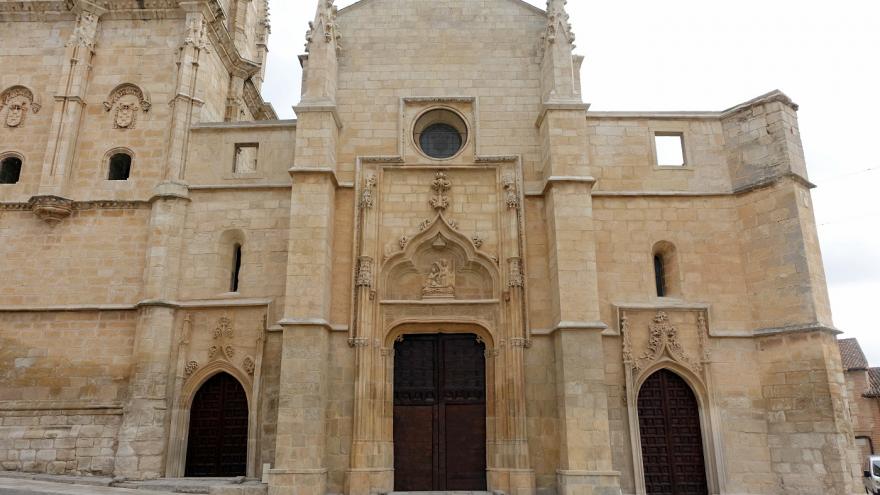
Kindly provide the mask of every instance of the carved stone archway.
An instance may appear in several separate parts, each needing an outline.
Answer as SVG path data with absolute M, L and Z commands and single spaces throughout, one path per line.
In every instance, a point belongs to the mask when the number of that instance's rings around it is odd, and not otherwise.
M 418 333 L 470 333 L 478 335 L 486 345 L 487 489 L 528 493 L 534 492 L 534 474 L 530 464 L 526 430 L 524 353 L 530 342 L 524 314 L 525 307 L 521 197 L 516 163 L 503 162 L 439 169 L 370 164 L 359 170 L 356 236 L 356 269 L 352 276 L 355 289 L 349 343 L 355 350 L 355 396 L 353 446 L 345 493 L 358 494 L 394 490 L 393 417 L 394 340 L 400 335 Z M 413 189 L 416 178 L 424 184 L 412 207 L 413 211 L 430 210 L 402 233 L 388 230 L 381 217 L 400 210 L 398 204 L 385 213 L 385 201 L 396 201 L 398 187 Z M 493 189 L 493 193 L 481 197 L 480 209 L 491 212 L 480 217 L 481 232 L 462 231 L 478 222 L 465 216 L 455 203 L 463 198 L 456 195 L 459 186 Z
M 190 426 L 191 409 L 196 393 L 208 380 L 220 373 L 228 374 L 238 381 L 244 390 L 248 404 L 247 477 L 259 477 L 260 468 L 257 464 L 259 429 L 259 400 L 265 321 L 260 323 L 255 344 L 245 342 L 235 329 L 235 321 L 225 316 L 215 319 L 205 318 L 210 324 L 207 329 L 213 336 L 207 349 L 193 349 L 193 314 L 187 314 L 181 320 L 174 397 L 172 407 L 165 475 L 170 478 L 183 477 L 185 473 Z M 193 357 L 203 358 L 207 354 L 207 362 L 203 365 Z M 206 341 L 203 335 L 202 344 Z
M 720 433 L 720 420 L 712 391 L 712 359 L 708 323 L 708 312 L 704 307 L 686 308 L 633 308 L 619 307 L 622 350 L 625 372 L 625 394 L 635 483 L 637 495 L 647 495 L 638 408 L 639 393 L 646 380 L 659 370 L 669 370 L 683 379 L 692 390 L 697 400 L 707 480 L 710 493 L 724 493 L 725 483 Z M 636 322 L 648 322 L 647 332 L 632 330 Z M 692 320 L 686 327 L 680 328 L 673 320 L 673 316 L 678 322 Z

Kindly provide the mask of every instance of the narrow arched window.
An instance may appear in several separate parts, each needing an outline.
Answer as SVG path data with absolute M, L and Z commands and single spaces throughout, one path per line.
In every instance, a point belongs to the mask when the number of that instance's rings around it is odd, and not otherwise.
M 128 180 L 130 176 L 132 160 L 131 155 L 124 153 L 116 153 L 111 156 L 109 160 L 108 173 L 108 180 L 115 181 L 123 181 Z
M 654 256 L 654 266 L 656 290 L 658 297 L 666 297 L 667 293 L 666 276 L 666 271 L 663 258 L 659 253 Z
M 19 182 L 22 165 L 22 160 L 15 156 L 10 156 L 3 159 L 0 163 L 0 184 L 15 184 Z
M 233 261 L 230 288 L 230 292 L 239 292 L 240 275 L 242 262 L 242 248 L 241 244 L 235 244 L 233 250 Z

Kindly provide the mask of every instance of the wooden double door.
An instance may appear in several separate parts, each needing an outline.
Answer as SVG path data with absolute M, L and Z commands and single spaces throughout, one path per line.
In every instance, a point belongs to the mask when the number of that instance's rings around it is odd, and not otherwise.
M 486 491 L 486 394 L 485 345 L 473 334 L 432 334 L 428 335 L 407 335 L 395 345 L 394 372 L 394 487 L 396 491 L 440 491 L 447 490 Z
M 232 477 L 246 475 L 248 431 L 248 405 L 245 391 L 237 380 L 227 373 L 219 373 L 211 378 L 199 389 L 194 398 L 191 410 L 185 476 L 190 477 Z
M 667 370 L 660 370 L 648 378 L 640 390 L 638 401 L 638 407 L 645 482 L 648 495 L 708 495 L 702 435 L 698 402 L 691 388 L 679 375 Z

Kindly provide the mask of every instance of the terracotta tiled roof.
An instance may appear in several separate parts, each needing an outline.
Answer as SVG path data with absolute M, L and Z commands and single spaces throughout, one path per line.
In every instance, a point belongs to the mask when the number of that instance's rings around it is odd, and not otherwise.
M 868 384 L 868 389 L 863 396 L 874 398 L 880 397 L 880 368 L 875 367 L 868 370 L 869 383 Z
M 856 338 L 850 338 L 848 339 L 838 339 L 838 344 L 840 351 L 844 371 L 861 370 L 867 370 L 869 367 L 867 360 Z

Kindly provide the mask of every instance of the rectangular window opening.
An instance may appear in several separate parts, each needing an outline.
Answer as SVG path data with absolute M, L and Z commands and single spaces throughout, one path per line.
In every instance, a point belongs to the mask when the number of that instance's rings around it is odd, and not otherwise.
M 655 143 L 657 162 L 657 166 L 668 167 L 681 167 L 686 166 L 684 142 L 684 137 L 682 133 L 655 133 Z
M 236 174 L 253 174 L 257 172 L 257 165 L 259 144 L 254 143 L 235 144 L 234 167 L 233 172 Z
M 230 287 L 230 292 L 239 292 L 240 275 L 242 262 L 242 248 L 240 244 L 235 244 L 233 252 L 233 260 L 232 273 Z
M 15 184 L 19 182 L 22 164 L 21 160 L 15 157 L 10 157 L 3 160 L 0 164 L 0 184 Z

